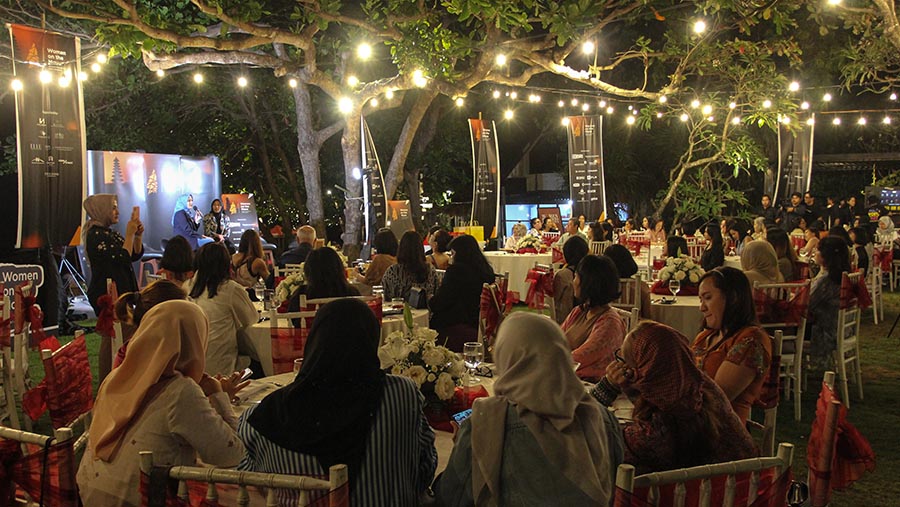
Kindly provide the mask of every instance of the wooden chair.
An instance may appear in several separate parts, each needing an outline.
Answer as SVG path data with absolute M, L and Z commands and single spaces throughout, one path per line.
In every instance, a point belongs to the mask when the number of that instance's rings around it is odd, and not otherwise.
M 543 311 L 548 310 L 551 319 L 556 320 L 556 313 L 555 302 L 552 291 L 552 282 L 554 273 L 553 266 L 542 264 L 536 262 L 530 271 L 528 277 L 540 277 L 538 281 L 534 282 L 539 286 L 534 289 L 537 291 L 541 291 L 543 295 L 541 298 L 544 302 L 539 306 L 530 304 L 529 308 L 540 310 L 543 314 Z M 547 292 L 541 285 L 541 280 L 547 280 L 543 277 L 549 277 L 550 283 L 550 292 Z
M 10 353 L 12 337 L 11 303 L 9 297 L 4 295 L 0 301 L 0 327 L 0 341 L 2 345 L 0 349 L 0 382 L 2 382 L 2 395 L 3 405 L 0 409 L 0 422 L 7 420 L 10 427 L 19 429 L 20 425 L 13 383 L 14 383 L 12 358 Z
M 486 354 L 490 354 L 496 337 L 497 330 L 502 322 L 506 314 L 506 302 L 501 289 L 496 283 L 492 284 L 484 283 L 480 299 L 478 331 L 478 341 L 482 343 Z
M 625 464 L 619 465 L 616 476 L 615 506 L 622 507 L 637 505 L 668 505 L 708 507 L 713 506 L 748 506 L 757 500 L 762 485 L 771 480 L 781 482 L 774 495 L 779 496 L 782 489 L 786 495 L 789 484 L 783 474 L 791 467 L 794 448 L 792 444 L 781 443 L 775 457 L 763 457 L 634 476 L 634 466 Z M 746 498 L 738 498 L 738 491 L 742 489 L 738 483 L 749 482 Z M 632 504 L 632 497 L 637 501 Z M 783 498 L 780 505 L 784 504 Z
M 877 326 L 879 320 L 884 320 L 884 315 L 883 290 L 882 286 L 883 282 L 883 272 L 880 265 L 875 265 L 873 260 L 873 265 L 871 265 L 866 275 L 866 283 L 872 302 L 872 306 L 874 322 Z
M 52 437 L 0 426 L 0 446 L 6 471 L 14 478 L 18 478 L 12 486 L 16 496 L 11 505 L 37 506 L 42 505 L 51 505 L 55 507 L 80 507 L 77 493 L 76 474 L 77 463 L 72 443 L 72 430 L 68 428 L 58 428 Z M 4 441 L 17 442 L 16 447 L 6 446 Z M 20 466 L 24 468 L 17 473 L 13 470 Z
M 114 364 L 119 350 L 120 350 L 124 343 L 124 337 L 122 324 L 114 314 L 113 327 L 114 334 L 111 338 L 111 364 Z M 110 297 L 113 305 L 118 298 L 117 286 L 113 280 L 108 278 L 107 281 L 107 293 Z
M 846 406 L 850 408 L 848 381 L 848 365 L 850 365 L 854 376 L 854 380 L 857 385 L 860 400 L 863 400 L 863 391 L 859 347 L 859 332 L 861 316 L 861 309 L 857 300 L 853 298 L 852 300 L 842 301 L 838 314 L 836 341 L 836 348 L 834 352 L 834 360 L 841 382 L 842 400 Z M 845 281 L 841 284 L 849 283 L 855 286 L 860 283 L 861 273 L 848 273 L 844 272 Z
M 316 314 L 316 310 L 310 311 L 306 310 L 295 312 L 278 313 L 276 309 L 268 313 L 270 326 L 271 346 L 271 354 L 274 374 L 293 372 L 293 360 L 302 358 L 311 325 Z M 307 301 L 305 296 L 300 295 L 300 308 L 307 308 Z
M 43 349 L 41 355 L 45 373 L 44 385 L 47 391 L 47 404 L 54 428 L 73 428 L 80 424 L 83 425 L 83 432 L 73 444 L 76 453 L 86 445 L 90 426 L 93 403 L 92 381 L 90 367 L 83 331 L 79 330 L 72 341 L 54 351 Z
M 637 308 L 632 308 L 629 315 L 629 319 L 628 332 L 632 331 L 636 329 L 641 319 L 640 310 Z
M 32 333 L 31 324 L 25 315 L 23 306 L 17 296 L 14 322 L 24 322 L 20 329 L 16 329 L 9 347 L 2 347 L 4 359 L 9 358 L 13 380 L 13 389 L 19 403 L 17 406 L 21 406 L 21 402 L 24 395 L 32 386 L 29 370 L 29 348 Z M 29 297 L 34 289 L 32 282 L 21 285 L 21 298 Z M 26 431 L 32 431 L 32 421 L 27 417 L 23 417 L 23 424 Z
M 610 246 L 613 243 L 610 241 L 590 241 L 589 243 L 590 249 L 590 253 L 597 256 L 601 255 L 605 252 L 606 248 Z
M 303 264 L 289 264 L 284 265 L 283 267 L 275 266 L 274 269 L 274 276 L 276 279 L 286 277 L 297 273 L 302 274 L 303 272 Z
M 781 331 L 783 335 L 783 341 L 789 345 L 788 352 L 781 354 L 781 376 L 785 380 L 784 391 L 789 398 L 793 398 L 794 408 L 794 420 L 799 421 L 801 417 L 801 396 L 803 385 L 804 343 L 807 319 L 810 281 L 806 280 L 800 283 L 786 283 L 764 284 L 754 283 L 754 292 L 755 302 L 761 326 L 770 333 Z M 780 306 L 780 312 L 774 312 L 767 315 L 767 305 Z M 764 298 L 760 299 L 761 294 Z
M 747 420 L 748 426 L 761 430 L 762 434 L 760 449 L 763 455 L 768 456 L 774 455 L 775 449 L 775 435 L 777 419 L 777 410 L 778 406 L 777 391 L 778 374 L 781 370 L 780 365 L 780 359 L 782 356 L 783 338 L 783 334 L 781 330 L 776 330 L 773 337 L 772 346 L 772 361 L 770 365 L 768 382 L 774 380 L 775 386 L 764 386 L 764 392 L 767 387 L 773 389 L 775 395 L 773 400 L 766 400 L 772 404 L 763 409 L 764 418 L 764 422 L 761 424 L 751 420 Z
M 620 279 L 620 289 L 621 293 L 620 298 L 612 302 L 612 306 L 618 308 L 629 311 L 636 308 L 640 314 L 641 307 L 641 287 L 643 280 L 638 273 L 629 278 L 624 278 Z
M 250 505 L 250 488 L 265 488 L 265 507 L 276 507 L 288 504 L 286 499 L 296 496 L 297 500 L 291 505 L 304 506 L 310 505 L 313 500 L 326 495 L 330 497 L 328 504 L 332 507 L 349 507 L 349 490 L 347 465 L 335 465 L 330 467 L 327 480 L 306 476 L 240 471 L 229 469 L 182 466 L 168 467 L 154 465 L 153 452 L 143 450 L 140 454 L 140 464 L 142 476 L 142 506 L 150 505 L 149 498 L 155 497 L 161 499 L 167 506 L 166 500 L 171 499 L 169 481 L 177 481 L 177 498 L 185 502 L 189 501 L 189 488 L 188 481 L 206 483 L 206 500 L 212 505 L 218 505 L 219 489 L 216 485 L 236 486 L 236 506 L 245 507 Z

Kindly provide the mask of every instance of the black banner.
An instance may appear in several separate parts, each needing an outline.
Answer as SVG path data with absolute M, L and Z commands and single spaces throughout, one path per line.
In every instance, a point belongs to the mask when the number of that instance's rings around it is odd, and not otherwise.
M 607 209 L 604 171 L 602 149 L 602 116 L 573 116 L 568 118 L 567 132 L 569 152 L 569 164 L 570 198 L 573 204 L 572 216 L 584 215 L 589 222 L 605 216 Z
M 21 248 L 35 248 L 47 245 L 68 245 L 82 221 L 81 203 L 84 197 L 84 183 L 85 137 L 82 88 L 80 78 L 80 41 L 72 37 L 20 25 L 8 25 L 11 33 L 14 73 L 22 88 L 16 92 L 18 159 L 18 221 L 16 247 Z
M 471 220 L 471 225 L 483 226 L 485 240 L 489 240 L 497 237 L 497 227 L 499 223 L 500 174 L 499 169 L 499 158 L 495 125 L 481 119 L 469 119 L 470 133 L 472 143 L 473 165 L 474 176 L 473 181 L 473 202 Z
M 371 243 L 377 230 L 387 226 L 387 197 L 385 192 L 382 169 L 377 154 L 372 136 L 364 117 L 361 117 L 362 141 L 362 162 L 364 183 L 363 187 L 365 206 L 364 213 L 366 228 L 366 242 Z
M 805 193 L 809 188 L 811 180 L 812 157 L 813 153 L 814 115 L 812 115 L 813 120 L 812 125 L 802 124 L 795 125 L 793 131 L 788 129 L 784 124 L 779 124 L 778 133 L 778 173 L 775 184 L 775 191 L 773 197 L 773 203 L 778 203 L 788 199 L 793 192 Z

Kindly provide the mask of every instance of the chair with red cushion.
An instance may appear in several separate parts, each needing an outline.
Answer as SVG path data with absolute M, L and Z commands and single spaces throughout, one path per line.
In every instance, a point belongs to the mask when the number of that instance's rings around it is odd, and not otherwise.
M 72 430 L 68 428 L 57 429 L 54 437 L 26 432 L 0 426 L 0 505 L 44 505 L 58 507 L 80 507 L 75 477 L 77 464 L 72 438 Z
M 44 397 L 54 429 L 65 427 L 72 428 L 81 423 L 85 429 L 73 445 L 76 452 L 82 449 L 87 442 L 93 404 L 92 378 L 86 345 L 83 331 L 78 331 L 72 341 L 54 351 L 43 348 L 41 352 L 45 375 L 44 379 L 41 383 L 45 391 Z

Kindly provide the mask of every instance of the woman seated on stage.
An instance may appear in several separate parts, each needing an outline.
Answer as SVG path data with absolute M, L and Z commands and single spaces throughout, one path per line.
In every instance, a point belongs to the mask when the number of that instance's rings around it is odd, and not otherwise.
M 155 461 L 171 465 L 195 465 L 198 457 L 208 466 L 235 467 L 244 455 L 244 447 L 235 432 L 237 421 L 229 401 L 242 385 L 235 385 L 233 377 L 217 380 L 204 373 L 208 328 L 208 322 L 199 306 L 185 301 L 166 301 L 148 311 L 131 341 L 122 366 L 113 370 L 100 387 L 93 410 L 87 446 L 77 473 L 79 494 L 84 505 L 135 507 L 142 505 L 139 484 L 141 479 L 139 451 L 153 451 Z
M 199 249 L 196 256 L 196 274 L 187 284 L 189 296 L 205 313 L 209 321 L 209 337 L 206 355 L 206 371 L 213 375 L 228 375 L 238 369 L 238 331 L 259 321 L 259 315 L 244 287 L 231 279 L 229 254 L 226 247 L 220 243 L 209 243 Z
M 246 288 L 251 288 L 256 284 L 259 279 L 266 280 L 269 276 L 269 271 L 267 263 L 264 257 L 262 243 L 259 234 L 256 230 L 251 228 L 247 230 L 242 234 L 237 253 L 231 256 L 231 263 L 234 274 L 234 280 Z
M 740 418 L 735 414 L 727 397 L 711 378 L 695 366 L 686 338 L 669 326 L 646 320 L 627 336 L 615 360 L 607 366 L 605 375 L 590 392 L 604 406 L 610 406 L 622 391 L 635 403 L 631 422 L 624 423 L 625 463 L 635 465 L 636 474 L 642 474 L 750 458 L 756 455 L 756 447 Z
M 628 279 L 637 274 L 638 268 L 634 258 L 628 250 L 621 245 L 612 245 L 604 251 L 604 255 L 612 259 L 615 264 L 619 274 L 620 279 Z M 639 279 L 637 282 L 641 290 L 641 318 L 650 318 L 650 291 L 649 287 L 644 281 Z
M 627 329 L 627 324 L 620 312 L 609 304 L 620 296 L 619 274 L 614 263 L 609 257 L 588 255 L 582 259 L 577 267 L 573 284 L 575 298 L 582 303 L 573 308 L 562 325 L 575 362 L 582 364 L 576 372 L 579 377 L 586 380 L 596 380 L 602 376 L 608 363 L 612 360 L 614 351 L 621 346 Z
M 173 235 L 179 235 L 187 239 L 191 247 L 195 252 L 199 247 L 214 241 L 213 238 L 204 235 L 201 226 L 203 215 L 194 205 L 193 195 L 189 194 L 183 194 L 178 199 L 176 203 L 172 219 L 173 231 Z
M 325 304 L 318 310 L 307 340 L 302 368 L 292 383 L 267 396 L 260 404 L 251 407 L 241 416 L 238 433 L 246 448 L 246 454 L 239 466 L 239 470 L 296 475 L 324 475 L 332 465 L 346 464 L 349 472 L 350 506 L 416 506 L 419 496 L 431 483 L 437 463 L 433 432 L 423 414 L 424 398 L 415 383 L 407 377 L 385 374 L 381 369 L 377 352 L 381 334 L 377 319 L 365 303 L 354 299 L 342 299 Z M 297 505 L 296 492 L 280 491 L 279 505 Z
M 447 507 L 479 505 L 520 505 L 525 497 L 528 505 L 609 505 L 614 492 L 614 475 L 623 453 L 620 430 L 614 416 L 586 393 L 584 387 L 572 370 L 572 358 L 565 339 L 558 326 L 543 317 L 525 312 L 516 312 L 504 320 L 499 329 L 494 355 L 498 379 L 494 385 L 494 396 L 475 400 L 472 416 L 461 425 L 445 472 L 440 476 L 436 487 L 439 503 Z
M 159 274 L 165 279 L 169 280 L 179 285 L 184 285 L 186 281 L 193 277 L 194 272 L 193 267 L 193 252 L 187 240 L 183 236 L 175 235 L 167 241 L 161 261 Z
M 231 253 L 235 251 L 233 244 L 229 238 L 230 220 L 219 199 L 214 199 L 211 204 L 210 208 L 210 212 L 203 216 L 204 234 L 218 242 L 223 242 Z
M 563 244 L 563 253 L 566 264 L 564 268 L 556 271 L 554 275 L 553 290 L 557 323 L 562 324 L 568 316 L 575 304 L 573 283 L 576 269 L 581 260 L 587 255 L 589 251 L 587 242 L 582 237 L 574 236 Z
M 766 241 L 754 240 L 745 247 L 741 257 L 741 267 L 750 284 L 751 288 L 756 281 L 761 284 L 784 283 L 784 278 L 779 269 L 779 265 L 777 255 L 771 244 Z
M 478 323 L 481 293 L 484 283 L 494 283 L 495 276 L 492 268 L 483 254 L 474 237 L 467 235 L 457 236 L 450 244 L 451 253 L 451 263 L 444 276 L 443 281 L 429 302 L 431 311 L 430 328 L 439 331 L 438 344 L 447 340 L 446 345 L 451 351 L 462 352 L 464 342 L 476 341 L 478 334 Z
M 744 423 L 749 418 L 751 406 L 759 397 L 771 362 L 772 350 L 772 339 L 758 324 L 750 283 L 742 271 L 734 268 L 722 267 L 706 273 L 701 279 L 699 287 L 700 309 L 704 317 L 704 330 L 698 334 L 692 345 L 697 366 L 713 379 L 729 399 L 735 412 Z

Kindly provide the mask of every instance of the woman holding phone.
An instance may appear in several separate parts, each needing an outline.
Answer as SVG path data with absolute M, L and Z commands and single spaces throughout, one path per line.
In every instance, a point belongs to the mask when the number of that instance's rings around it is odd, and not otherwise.
M 138 290 L 135 274 L 131 263 L 141 259 L 143 253 L 142 236 L 144 228 L 140 220 L 140 211 L 138 207 L 133 208 L 131 218 L 126 225 L 124 237 L 111 227 L 119 222 L 119 213 L 117 196 L 113 194 L 97 194 L 87 198 L 82 204 L 88 218 L 82 227 L 82 241 L 85 247 L 91 267 L 92 274 L 87 293 L 91 306 L 98 312 L 97 300 L 107 292 L 107 278 L 114 281 L 120 293 L 133 292 Z

